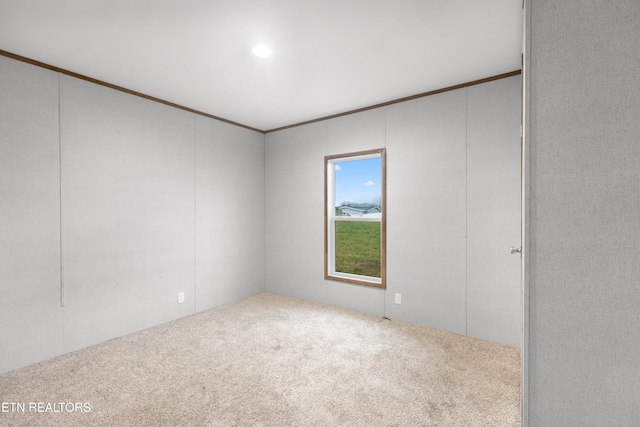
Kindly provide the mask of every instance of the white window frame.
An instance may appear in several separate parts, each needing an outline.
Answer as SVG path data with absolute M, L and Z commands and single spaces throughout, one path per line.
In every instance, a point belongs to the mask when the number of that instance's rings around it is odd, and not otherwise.
M 339 281 L 385 289 L 386 285 L 386 148 L 337 155 L 325 156 L 325 233 L 325 279 Z M 372 158 L 381 158 L 381 211 L 380 217 L 352 217 L 336 216 L 335 183 L 335 164 L 342 162 L 367 159 Z M 379 222 L 381 229 L 381 278 L 335 271 L 335 223 L 338 221 Z

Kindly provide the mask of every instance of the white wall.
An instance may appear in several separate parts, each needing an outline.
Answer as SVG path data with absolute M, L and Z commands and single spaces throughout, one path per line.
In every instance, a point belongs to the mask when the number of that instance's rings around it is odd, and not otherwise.
M 196 234 L 196 311 L 200 311 L 254 294 L 265 287 L 264 218 L 264 135 L 256 132 L 196 115 L 196 216 L 195 220 Z
M 640 229 L 640 84 L 637 68 L 640 61 L 640 4 L 637 0 L 599 1 L 562 1 L 527 1 L 526 92 L 528 102 L 527 141 L 529 152 L 529 269 L 529 338 L 525 352 L 529 426 L 638 426 L 640 421 Z
M 199 311 L 264 290 L 264 135 L 0 56 L 1 124 L 0 193 L 1 197 L 0 310 L 0 372 L 7 371 Z M 185 304 L 177 304 L 177 292 L 185 292 Z
M 521 313 L 520 308 L 519 258 L 512 258 L 514 275 L 497 275 L 499 284 L 495 286 L 494 277 L 483 281 L 467 282 L 467 258 L 470 248 L 467 241 L 468 193 L 477 187 L 467 186 L 467 174 L 473 172 L 480 177 L 478 182 L 490 182 L 503 157 L 485 165 L 482 144 L 501 152 L 505 146 L 510 163 L 503 174 L 514 175 L 511 187 L 516 189 L 509 208 L 514 216 L 506 240 L 515 245 L 519 244 L 519 176 L 520 76 L 515 76 L 479 86 L 462 89 L 272 133 L 266 135 L 266 216 L 267 290 L 460 333 L 472 335 L 516 345 L 520 344 Z M 327 280 L 323 276 L 323 156 L 382 147 L 387 147 L 387 239 L 387 291 Z M 285 207 L 293 203 L 305 207 L 306 215 L 287 215 Z M 506 299 L 498 289 L 510 289 L 506 308 L 493 312 Z M 395 292 L 403 294 L 402 306 L 394 304 Z M 473 199 L 478 206 L 482 194 Z M 468 144 L 474 144 L 474 151 L 468 151 Z M 486 207 L 474 207 L 479 214 Z M 469 164 L 468 153 L 475 155 Z M 473 251 L 485 251 L 481 245 Z M 502 249 L 508 253 L 508 244 Z M 469 117 L 474 123 L 468 126 Z
M 387 119 L 388 159 L 387 222 L 388 239 L 388 290 L 386 298 L 387 317 L 404 320 L 462 334 L 466 333 L 466 101 L 466 88 L 389 106 Z M 393 301 L 395 292 L 403 295 L 403 305 L 395 305 Z M 404 206 L 413 206 L 409 212 Z
M 64 300 L 63 319 L 64 351 L 71 351 L 174 319 L 193 312 L 194 252 L 194 171 L 193 115 L 189 113 L 61 74 L 60 83 L 62 202 L 62 235 Z M 186 291 L 186 304 L 178 306 L 176 296 L 181 291 Z
M 5 344 L 0 348 L 0 373 L 266 290 L 467 334 L 470 315 L 492 305 L 494 288 L 472 285 L 467 279 L 469 190 L 468 179 L 476 162 L 468 144 L 483 144 L 494 137 L 509 142 L 519 125 L 504 106 L 519 104 L 519 76 L 264 135 L 0 56 L 1 116 L 1 253 L 0 334 Z M 386 291 L 323 279 L 323 156 L 380 147 L 388 148 L 388 287 Z M 472 334 L 513 344 L 509 328 L 492 326 L 496 319 L 482 314 Z M 290 203 L 305 207 L 305 215 L 288 215 Z M 494 121 L 499 131 L 489 133 L 483 121 Z M 393 293 L 403 293 L 403 305 L 393 304 Z M 177 305 L 177 292 L 185 292 L 186 303 Z
M 0 372 L 30 364 L 61 353 L 62 310 L 60 304 L 60 193 L 58 87 L 58 74 L 0 57 L 0 170 Z
M 267 134 L 265 149 L 265 197 L 266 287 L 269 291 L 317 302 L 327 302 L 327 286 L 324 280 L 323 211 L 323 172 L 328 130 L 327 121 L 293 128 L 287 131 Z M 288 206 L 294 205 L 305 207 L 305 215 L 298 213 L 291 215 L 288 211 Z M 319 176 L 308 171 L 318 171 Z

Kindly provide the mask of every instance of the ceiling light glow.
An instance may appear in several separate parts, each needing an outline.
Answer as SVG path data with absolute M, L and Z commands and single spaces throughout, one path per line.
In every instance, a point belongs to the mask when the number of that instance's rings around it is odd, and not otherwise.
M 252 51 L 255 55 L 259 57 L 264 58 L 271 56 L 272 53 L 270 48 L 267 46 L 263 44 L 259 44 L 259 45 L 254 46 Z

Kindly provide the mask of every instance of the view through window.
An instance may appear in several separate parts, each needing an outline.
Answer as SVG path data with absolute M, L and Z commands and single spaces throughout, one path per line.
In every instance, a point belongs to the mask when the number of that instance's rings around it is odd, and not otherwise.
M 385 149 L 377 149 L 368 151 L 325 157 L 325 207 L 326 211 L 325 222 L 325 278 L 384 288 L 385 269 L 385 193 Z

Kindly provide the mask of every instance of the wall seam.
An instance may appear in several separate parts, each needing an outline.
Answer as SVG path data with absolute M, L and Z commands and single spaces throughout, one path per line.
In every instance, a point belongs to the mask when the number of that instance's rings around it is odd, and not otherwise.
M 197 231 L 197 176 L 197 119 L 196 114 L 193 114 L 193 168 L 193 187 L 194 191 L 193 200 L 193 232 L 194 230 L 193 239 L 193 266 L 194 270 L 193 283 L 193 313 L 197 313 Z
M 65 247 L 64 243 L 63 190 L 63 171 L 62 167 L 63 163 L 62 152 L 62 122 L 61 117 L 62 113 L 61 104 L 61 78 L 60 73 L 57 73 L 58 123 L 58 139 L 59 185 L 59 252 L 60 280 L 59 284 L 60 288 L 60 320 L 59 318 L 60 332 L 59 351 L 56 353 L 65 354 L 65 309 L 65 276 L 64 259 Z
M 266 216 L 267 210 L 267 169 L 266 146 L 266 134 L 262 132 L 263 160 L 263 216 L 262 214 L 263 222 L 263 288 L 264 292 L 267 292 L 267 282 L 268 284 L 267 275 L 267 220 Z
M 325 140 L 325 155 L 330 154 L 331 141 L 330 140 L 330 120 L 324 120 Z M 324 281 L 325 287 L 325 303 L 330 305 L 329 298 L 329 288 L 331 284 L 325 277 Z M 326 186 L 327 186 L 326 180 L 323 179 L 323 193 L 326 194 L 327 190 Z M 323 206 L 323 215 L 325 218 L 328 216 L 327 212 Z M 322 174 L 325 175 L 324 162 Z M 328 263 L 324 259 L 323 262 Z
M 384 281 L 385 287 L 383 290 L 383 317 L 387 318 L 386 314 L 387 300 L 388 278 L 388 253 L 387 249 L 388 243 L 388 227 L 385 230 L 385 264 L 384 266 L 385 270 Z M 386 105 L 384 108 L 384 147 L 386 151 L 387 145 L 387 124 L 388 108 Z M 384 202 L 385 211 L 382 213 L 385 217 L 385 221 L 388 219 L 387 198 L 386 190 L 384 196 L 385 197 Z M 386 175 L 384 178 L 385 186 L 387 182 L 388 172 L 388 162 L 385 158 L 385 163 Z
M 64 293 L 64 258 L 63 227 L 63 218 L 62 169 L 62 154 L 61 107 L 60 73 L 57 73 L 58 116 L 58 131 L 59 177 L 59 210 L 60 222 L 59 226 L 60 232 L 60 307 L 64 308 L 65 304 Z
M 468 132 L 468 88 L 465 87 L 464 93 L 465 95 L 465 335 L 468 335 L 468 288 L 469 284 L 468 277 L 468 243 L 469 239 L 468 234 L 469 229 L 468 226 L 468 195 L 469 179 L 468 142 L 469 137 Z

